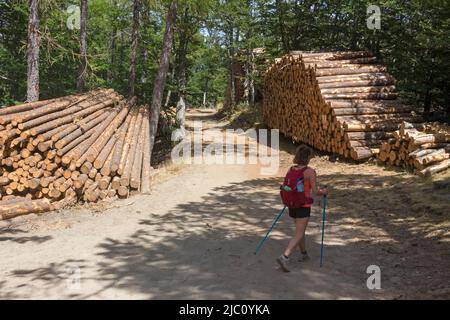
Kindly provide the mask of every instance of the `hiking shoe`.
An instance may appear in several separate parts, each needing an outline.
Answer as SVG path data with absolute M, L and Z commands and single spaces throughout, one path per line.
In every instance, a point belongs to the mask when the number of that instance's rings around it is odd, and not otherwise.
M 285 255 L 281 255 L 276 259 L 281 268 L 284 272 L 290 272 L 290 271 L 287 264 L 288 264 L 289 259 L 284 256 Z
M 310 258 L 308 254 L 309 253 L 300 253 L 300 257 L 299 257 L 298 261 L 303 262 L 301 261 L 306 261 L 310 260 Z

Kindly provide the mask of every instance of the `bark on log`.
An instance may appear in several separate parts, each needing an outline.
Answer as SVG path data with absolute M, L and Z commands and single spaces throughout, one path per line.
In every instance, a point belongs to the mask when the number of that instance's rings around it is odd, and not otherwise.
M 122 109 L 101 134 L 95 142 L 90 146 L 89 151 L 86 158 L 89 161 L 93 163 L 103 148 L 108 142 L 113 135 L 123 122 L 128 114 L 133 105 L 126 104 Z
M 128 136 L 129 128 L 134 127 L 137 116 L 132 110 L 128 115 L 127 118 L 120 129 L 117 139 L 117 142 L 112 155 L 110 166 L 110 172 L 114 175 L 118 170 L 122 159 L 122 155 L 125 147 L 126 139 Z M 130 137 L 132 134 L 130 131 Z
M 40 213 L 53 210 L 53 207 L 48 199 L 40 199 L 38 200 L 31 200 L 16 202 L 16 201 L 9 203 L 8 202 L 4 203 L 0 203 L 0 220 L 4 220 L 13 218 L 22 215 L 33 213 Z
M 142 110 L 140 110 L 137 117 L 135 129 L 131 140 L 130 147 L 126 161 L 125 165 L 121 174 L 120 182 L 121 186 L 128 187 L 130 184 L 132 169 L 136 155 L 136 151 L 141 131 L 143 116 Z
M 144 125 L 144 133 L 143 146 L 142 153 L 143 151 L 142 168 L 141 193 L 146 194 L 150 194 L 150 179 L 151 175 L 150 172 L 152 168 L 150 161 L 150 131 L 148 113 L 147 114 L 147 118 L 145 118 L 143 123 Z

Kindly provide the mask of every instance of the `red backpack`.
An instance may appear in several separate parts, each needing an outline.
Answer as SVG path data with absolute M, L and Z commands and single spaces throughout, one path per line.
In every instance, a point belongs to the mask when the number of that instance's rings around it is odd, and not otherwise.
M 313 198 L 306 197 L 304 187 L 304 173 L 307 168 L 307 166 L 299 170 L 295 170 L 292 166 L 285 177 L 284 182 L 280 187 L 280 194 L 283 204 L 290 208 L 300 208 L 305 206 L 303 205 L 311 204 L 314 202 Z

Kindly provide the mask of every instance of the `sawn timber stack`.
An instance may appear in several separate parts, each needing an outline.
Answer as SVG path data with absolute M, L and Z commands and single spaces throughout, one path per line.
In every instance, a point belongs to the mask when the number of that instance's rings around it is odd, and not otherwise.
M 148 194 L 151 167 L 149 161 L 149 115 L 147 106 L 139 107 L 135 105 L 135 99 L 126 100 L 111 89 L 98 89 L 87 93 L 7 107 L 0 109 L 0 220 L 27 213 L 47 211 L 80 201 L 95 202 L 101 199 L 116 196 L 127 197 L 132 189 Z
M 304 142 L 320 150 L 339 154 L 354 160 L 365 160 L 379 153 L 381 144 L 393 136 L 403 120 L 413 124 L 423 120 L 412 112 L 412 108 L 401 103 L 395 90 L 395 80 L 386 71 L 384 67 L 376 64 L 376 60 L 369 52 L 326 52 L 322 53 L 300 52 L 290 52 L 292 53 L 276 60 L 267 70 L 264 80 L 264 96 L 263 113 L 265 121 L 269 127 L 278 129 L 285 135 L 297 142 Z

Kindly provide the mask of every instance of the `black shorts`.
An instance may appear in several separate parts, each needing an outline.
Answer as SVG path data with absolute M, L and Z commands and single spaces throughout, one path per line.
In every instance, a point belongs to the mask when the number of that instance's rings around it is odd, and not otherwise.
M 292 218 L 306 218 L 310 217 L 311 211 L 311 207 L 305 207 L 301 208 L 289 208 L 289 216 Z

